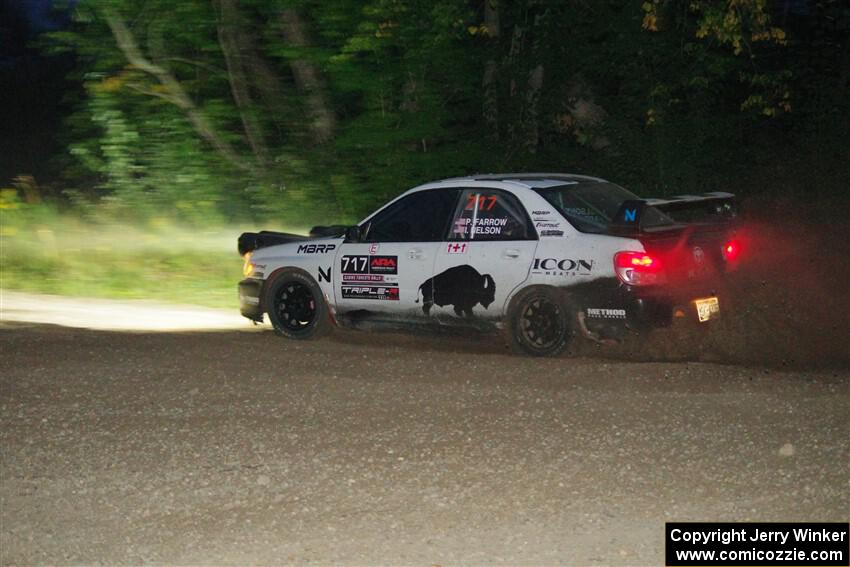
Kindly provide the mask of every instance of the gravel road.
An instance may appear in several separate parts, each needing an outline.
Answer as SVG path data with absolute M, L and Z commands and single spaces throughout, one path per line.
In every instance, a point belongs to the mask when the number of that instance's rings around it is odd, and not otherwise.
M 286 342 L 267 330 L 171 333 L 98 331 L 6 322 L 0 328 L 0 429 L 2 485 L 0 489 L 0 564 L 384 564 L 663 565 L 663 522 L 672 520 L 847 521 L 850 513 L 850 371 L 843 369 L 808 371 L 683 362 L 635 362 L 583 356 L 541 360 L 511 356 L 486 339 L 417 338 L 387 334 L 340 332 L 320 342 Z

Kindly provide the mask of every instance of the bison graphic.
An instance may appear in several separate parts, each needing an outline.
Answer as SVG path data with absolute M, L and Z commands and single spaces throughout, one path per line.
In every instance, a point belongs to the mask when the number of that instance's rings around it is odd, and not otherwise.
M 473 317 L 472 308 L 479 303 L 486 309 L 494 300 L 495 294 L 495 284 L 493 278 L 488 273 L 483 275 L 470 265 L 461 265 L 450 268 L 439 274 L 425 281 L 418 289 L 422 296 L 424 314 L 428 316 L 431 308 L 434 304 L 440 306 L 453 305 L 455 313 L 459 316 Z M 417 295 L 416 303 L 420 302 Z

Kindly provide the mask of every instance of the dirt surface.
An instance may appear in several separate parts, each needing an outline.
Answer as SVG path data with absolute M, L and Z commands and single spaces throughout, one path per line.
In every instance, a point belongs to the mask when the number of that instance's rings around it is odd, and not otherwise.
M 182 331 L 240 330 L 248 328 L 248 321 L 235 310 L 216 309 L 187 305 L 178 305 L 146 300 L 123 300 L 96 298 L 82 298 L 42 294 L 34 294 L 3 289 L 0 293 L 0 321 L 38 323 L 99 330 L 138 331 L 161 331 L 165 332 Z
M 825 225 L 796 212 L 788 222 L 781 204 L 744 223 L 739 235 L 748 262 L 723 291 L 720 320 L 698 330 L 681 325 L 609 348 L 576 341 L 566 357 L 541 360 L 511 356 L 497 337 L 414 337 L 387 333 L 339 332 L 317 343 L 279 340 L 267 327 L 252 328 L 234 313 L 149 303 L 51 298 L 3 292 L 0 341 L 0 564 L 348 564 L 662 565 L 664 521 L 847 521 L 850 516 L 850 323 L 846 294 L 850 271 L 846 248 L 847 225 Z M 194 328 L 241 329 L 216 332 L 186 332 Z
M 841 367 L 814 371 L 685 362 L 633 362 L 624 354 L 539 360 L 507 355 L 502 344 L 485 339 L 456 339 L 341 332 L 319 342 L 287 342 L 268 332 L 150 333 L 108 332 L 6 322 L 0 329 L 0 438 L 2 449 L 0 500 L 0 564 L 387 564 L 662 565 L 665 520 L 847 521 L 850 514 L 850 370 Z

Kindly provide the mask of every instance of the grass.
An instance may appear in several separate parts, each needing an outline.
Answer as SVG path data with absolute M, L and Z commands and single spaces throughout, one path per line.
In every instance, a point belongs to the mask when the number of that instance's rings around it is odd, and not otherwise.
M 233 309 L 238 309 L 237 284 L 242 277 L 242 260 L 235 249 L 238 235 L 249 227 L 224 227 L 212 229 L 193 230 L 164 223 L 141 227 L 87 223 L 76 218 L 57 215 L 39 219 L 23 218 L 4 209 L 0 214 L 0 288 L 4 289 L 87 297 L 146 299 Z

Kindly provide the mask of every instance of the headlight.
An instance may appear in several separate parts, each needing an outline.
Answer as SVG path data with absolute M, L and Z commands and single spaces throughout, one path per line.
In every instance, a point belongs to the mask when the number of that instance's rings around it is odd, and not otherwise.
M 254 271 L 255 265 L 251 262 L 252 252 L 246 252 L 243 257 L 244 261 L 243 268 L 243 276 L 247 278 L 251 276 Z

